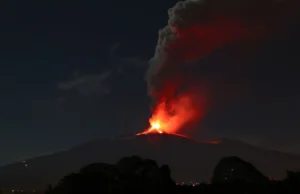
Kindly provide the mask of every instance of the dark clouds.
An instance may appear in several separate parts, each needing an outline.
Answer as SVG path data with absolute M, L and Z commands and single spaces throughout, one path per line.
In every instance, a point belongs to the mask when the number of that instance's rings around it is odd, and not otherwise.
M 298 12 L 293 8 L 298 4 L 292 0 L 288 1 L 262 0 L 246 0 L 242 1 L 234 0 L 227 1 L 213 0 L 189 0 L 179 2 L 169 10 L 169 16 L 168 25 L 159 31 L 159 38 L 157 43 L 155 55 L 150 62 L 150 67 L 147 74 L 147 79 L 149 87 L 149 93 L 155 98 L 171 98 L 184 85 L 190 85 L 198 80 L 199 76 L 192 78 L 190 77 L 195 74 L 195 69 L 190 66 L 198 62 L 197 66 L 202 64 L 199 62 L 202 58 L 223 47 L 243 42 L 249 44 L 246 48 L 252 45 L 248 43 L 258 42 L 265 38 L 270 38 L 274 35 L 284 31 L 286 26 Z
M 79 75 L 79 72 L 77 70 L 74 74 L 74 79 L 66 81 L 58 84 L 58 90 L 69 92 L 70 91 L 76 91 L 85 96 L 86 97 L 90 97 L 94 96 L 98 97 L 102 95 L 109 95 L 112 89 L 112 84 L 113 80 L 117 79 L 120 75 L 125 73 L 129 74 L 131 73 L 127 71 L 133 68 L 145 68 L 147 64 L 145 60 L 140 57 L 134 56 L 117 56 L 123 48 L 121 43 L 115 43 L 108 51 L 110 59 L 110 65 L 109 69 L 97 74 L 89 74 Z M 65 100 L 64 96 L 57 99 L 60 101 Z
M 195 132 L 203 137 L 206 133 L 212 136 L 229 137 L 243 139 L 251 143 L 251 139 L 258 144 L 271 148 L 278 149 L 285 147 L 278 142 L 284 142 L 288 145 L 300 145 L 294 139 L 287 143 L 287 136 L 293 135 L 300 135 L 292 129 L 300 127 L 295 117 L 299 114 L 298 98 L 299 94 L 298 86 L 300 79 L 294 76 L 300 71 L 296 68 L 300 58 L 294 57 L 299 40 L 297 33 L 292 34 L 299 24 L 299 1 L 289 0 L 284 1 L 268 0 L 231 0 L 227 1 L 217 0 L 188 0 L 177 3 L 173 8 L 169 9 L 169 16 L 168 25 L 160 30 L 154 57 L 150 61 L 150 65 L 146 77 L 148 84 L 148 92 L 152 98 L 159 102 L 165 99 L 171 99 L 182 93 L 201 93 L 208 97 L 210 107 L 203 121 L 202 128 Z M 280 134 L 285 134 L 285 128 L 290 128 L 290 133 L 280 139 Z M 208 90 L 203 90 L 202 84 L 207 86 Z
M 106 71 L 101 74 L 97 75 L 88 75 L 76 78 L 73 80 L 61 83 L 58 86 L 59 89 L 65 91 L 72 90 L 76 90 L 85 95 L 90 95 L 96 93 L 104 94 L 109 94 L 110 90 L 110 86 L 107 82 L 112 72 L 110 71 Z

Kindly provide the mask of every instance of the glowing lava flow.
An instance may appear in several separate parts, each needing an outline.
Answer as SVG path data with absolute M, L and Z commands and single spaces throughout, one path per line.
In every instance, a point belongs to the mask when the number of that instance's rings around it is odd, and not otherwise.
M 143 132 L 136 134 L 138 135 L 152 133 L 167 133 L 165 134 L 177 133 L 183 126 L 192 121 L 198 120 L 201 116 L 201 108 L 196 107 L 192 97 L 187 95 L 183 96 L 184 95 L 177 97 L 168 102 L 168 104 L 164 101 L 157 104 L 155 108 L 152 116 L 149 120 L 150 126 L 148 129 Z
M 185 135 L 180 134 L 177 132 L 187 124 L 192 121 L 199 120 L 202 115 L 201 108 L 194 105 L 196 104 L 191 96 L 186 95 L 171 101 L 171 109 L 168 110 L 168 107 L 165 102 L 159 103 L 156 107 L 151 118 L 149 119 L 150 127 L 144 131 L 136 134 L 137 136 L 141 135 L 156 134 L 167 134 L 176 136 L 190 140 L 200 143 L 205 143 L 216 144 L 220 143 L 218 140 L 208 141 L 197 140 Z
M 183 138 L 199 143 L 217 144 L 221 143 L 221 141 L 219 140 L 211 140 L 207 141 L 195 139 L 185 135 L 173 132 L 168 132 L 168 130 L 163 130 L 165 129 L 161 126 L 167 127 L 168 125 L 168 123 L 163 123 L 159 120 L 154 120 L 153 118 L 149 120 L 150 122 L 150 127 L 146 130 L 142 132 L 136 134 L 137 136 L 141 135 L 154 134 L 167 134 L 177 136 Z
M 161 125 L 159 121 L 157 121 L 152 123 L 150 122 L 151 127 L 148 129 L 142 132 L 137 134 L 138 135 L 145 135 L 151 133 L 160 133 L 158 134 L 166 133 L 161 129 Z
M 217 144 L 221 143 L 221 141 L 219 140 L 211 140 L 207 141 L 195 139 L 185 135 L 176 133 L 169 133 L 164 131 L 161 127 L 161 123 L 159 121 L 155 121 L 149 124 L 152 126 L 148 129 L 140 133 L 135 134 L 137 135 L 141 135 L 154 134 L 154 133 L 159 134 L 167 134 L 177 136 L 183 138 L 199 143 Z
M 165 134 L 175 134 L 186 124 L 191 121 L 198 119 L 200 114 L 199 109 L 195 108 L 192 97 L 185 95 L 187 96 L 181 96 L 176 98 L 169 102 L 169 106 L 165 101 L 160 103 L 156 106 L 152 116 L 149 120 L 150 127 L 144 131 L 137 134 L 138 135 L 144 135 L 152 133 Z

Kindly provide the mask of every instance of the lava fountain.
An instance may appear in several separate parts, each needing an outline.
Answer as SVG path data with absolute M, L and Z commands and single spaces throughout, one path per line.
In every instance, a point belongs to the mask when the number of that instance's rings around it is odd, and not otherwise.
M 191 137 L 181 134 L 169 131 L 168 132 L 168 128 L 162 128 L 162 126 L 168 126 L 168 123 L 162 123 L 160 119 L 156 120 L 152 118 L 148 121 L 150 122 L 150 127 L 144 131 L 136 134 L 138 136 L 142 135 L 155 134 L 165 134 L 172 135 L 186 139 L 199 143 L 217 144 L 221 143 L 221 140 L 207 140 L 209 141 L 195 139 Z
M 142 132 L 137 134 L 138 135 L 153 133 L 164 134 L 173 134 L 178 132 L 185 125 L 193 121 L 197 120 L 202 116 L 201 112 L 199 108 L 194 106 L 193 97 L 185 95 L 175 98 L 167 103 L 166 101 L 160 102 L 155 108 L 152 116 L 149 120 L 150 126 L 149 128 Z
M 190 140 L 200 143 L 204 143 L 217 144 L 221 141 L 217 140 L 208 141 L 198 140 L 185 135 L 178 133 L 181 128 L 185 125 L 191 122 L 199 119 L 203 115 L 201 110 L 192 105 L 196 104 L 193 102 L 191 97 L 185 96 L 181 96 L 181 97 L 171 101 L 168 104 L 165 102 L 158 104 L 154 110 L 152 117 L 149 119 L 150 127 L 142 132 L 136 134 L 137 136 L 141 135 L 156 134 L 167 134 L 176 136 Z

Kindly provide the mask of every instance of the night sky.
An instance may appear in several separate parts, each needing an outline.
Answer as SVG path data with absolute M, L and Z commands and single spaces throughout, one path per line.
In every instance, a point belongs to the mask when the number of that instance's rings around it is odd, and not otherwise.
M 149 59 L 153 56 L 157 39 L 158 30 L 166 25 L 168 17 L 167 10 L 178 1 L 173 0 L 137 1 L 118 1 L 48 1 L 10 1 L 10 3 L 0 3 L 0 20 L 1 24 L 0 37 L 0 86 L 2 90 L 0 97 L 0 151 L 1 155 L 0 164 L 8 163 L 27 158 L 70 148 L 96 138 L 102 138 L 130 134 L 145 129 L 148 125 L 150 99 L 147 95 L 147 88 L 144 76 L 147 69 Z M 214 53 L 203 62 L 212 68 L 201 76 L 212 76 L 226 68 L 226 63 L 236 62 L 248 65 L 242 72 L 232 70 L 225 78 L 240 86 L 243 90 L 243 95 L 227 103 L 220 103 L 208 112 L 199 126 L 190 133 L 198 138 L 233 138 L 264 147 L 300 154 L 300 109 L 299 42 L 299 25 L 294 25 L 285 36 L 263 44 L 258 51 L 244 58 L 239 55 L 235 58 L 228 59 L 225 50 Z

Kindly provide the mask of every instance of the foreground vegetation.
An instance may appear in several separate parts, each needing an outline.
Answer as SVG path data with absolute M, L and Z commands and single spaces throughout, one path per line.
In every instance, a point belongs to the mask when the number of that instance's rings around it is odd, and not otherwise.
M 135 156 L 120 159 L 118 163 L 113 165 L 100 163 L 89 165 L 83 168 L 77 173 L 73 173 L 63 177 L 53 189 L 50 185 L 45 193 L 52 194 L 107 193 L 129 194 L 154 193 L 201 193 L 205 194 L 216 193 L 234 193 L 255 194 L 259 193 L 268 194 L 289 194 L 300 193 L 300 172 L 287 172 L 286 178 L 280 181 L 270 180 L 261 173 L 252 165 L 236 157 L 227 157 L 220 160 L 214 171 L 210 184 L 188 185 L 179 185 L 174 182 L 171 177 L 171 171 L 167 165 L 159 166 L 155 161 L 148 159 L 142 159 Z

